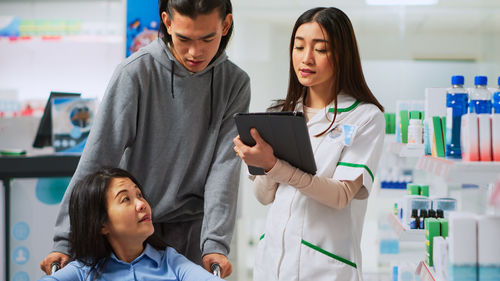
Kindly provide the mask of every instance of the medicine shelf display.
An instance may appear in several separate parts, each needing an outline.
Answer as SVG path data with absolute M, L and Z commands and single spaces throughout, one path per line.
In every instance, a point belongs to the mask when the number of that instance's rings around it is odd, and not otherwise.
M 484 184 L 490 184 L 494 182 L 500 174 L 500 162 L 469 162 L 435 157 L 424 155 L 426 156 L 421 156 L 417 164 L 417 169 L 423 170 L 442 178 L 448 183 Z
M 432 267 L 428 266 L 424 261 L 421 261 L 417 267 L 416 272 L 416 273 L 420 278 L 423 281 L 440 281 L 440 279 L 438 279 Z
M 420 242 L 424 243 L 425 239 L 425 230 L 423 229 L 408 229 L 406 228 L 402 225 L 400 220 L 393 214 L 389 214 L 387 217 L 389 223 L 399 239 L 399 241 L 410 242 Z
M 419 157 L 423 155 L 424 155 L 424 145 L 422 144 L 409 144 L 394 142 L 395 143 L 390 143 L 388 146 L 388 150 L 393 153 L 401 157 Z

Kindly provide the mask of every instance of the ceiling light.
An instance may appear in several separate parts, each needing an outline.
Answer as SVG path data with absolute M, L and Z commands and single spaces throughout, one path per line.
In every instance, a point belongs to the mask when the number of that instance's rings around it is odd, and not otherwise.
M 388 6 L 409 5 L 434 5 L 438 3 L 438 0 L 365 0 L 368 5 Z

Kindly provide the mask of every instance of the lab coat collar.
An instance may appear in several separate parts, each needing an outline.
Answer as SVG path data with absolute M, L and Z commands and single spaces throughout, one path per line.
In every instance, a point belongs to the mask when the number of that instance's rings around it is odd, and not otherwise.
M 335 105 L 333 100 L 330 104 L 318 112 L 313 118 L 309 120 L 307 124 L 310 129 L 311 134 L 315 135 L 320 133 L 328 127 L 330 123 L 334 116 L 334 109 Z M 341 91 L 337 97 L 337 114 L 335 122 L 336 123 L 340 122 L 347 114 L 345 113 L 352 111 L 358 106 L 359 102 L 355 98 L 344 93 Z M 304 107 L 302 98 L 297 105 L 296 110 L 299 111 L 304 111 L 303 107 Z M 331 129 L 332 129 L 336 126 L 334 125 Z M 319 125 L 321 126 L 314 126 Z

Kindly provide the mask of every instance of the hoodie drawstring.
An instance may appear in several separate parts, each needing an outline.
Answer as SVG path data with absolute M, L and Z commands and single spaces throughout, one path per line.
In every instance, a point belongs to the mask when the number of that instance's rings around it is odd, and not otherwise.
M 171 92 L 172 98 L 175 98 L 174 93 L 174 69 L 175 63 L 172 59 L 171 69 L 172 67 L 171 72 Z
M 213 86 L 214 78 L 214 67 L 212 67 L 211 72 L 211 78 L 210 95 L 210 110 L 209 114 L 210 114 L 209 118 L 208 129 L 210 129 L 212 122 L 213 100 L 214 90 Z
M 212 68 L 211 71 L 210 93 L 210 103 L 209 114 L 208 129 L 210 129 L 212 122 L 213 116 L 213 107 L 214 83 L 214 68 Z M 175 98 L 174 91 L 174 71 L 175 63 L 172 59 L 171 70 L 171 92 L 172 98 Z

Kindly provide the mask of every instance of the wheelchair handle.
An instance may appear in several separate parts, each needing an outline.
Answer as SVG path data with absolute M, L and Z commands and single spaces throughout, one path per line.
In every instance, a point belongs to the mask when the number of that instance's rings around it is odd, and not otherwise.
M 221 277 L 221 268 L 219 264 L 217 263 L 213 263 L 210 268 L 211 268 L 211 270 L 214 276 Z

